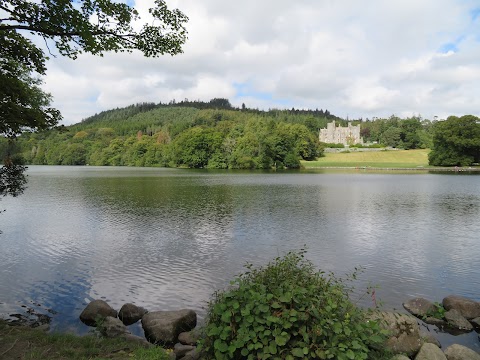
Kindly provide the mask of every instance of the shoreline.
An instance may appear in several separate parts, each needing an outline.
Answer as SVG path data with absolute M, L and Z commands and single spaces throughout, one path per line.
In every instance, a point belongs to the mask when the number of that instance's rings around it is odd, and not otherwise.
M 323 169 L 354 170 L 359 170 L 382 171 L 412 171 L 435 172 L 452 172 L 456 173 L 461 172 L 480 172 L 480 167 L 470 168 L 472 167 L 456 167 L 458 168 L 444 167 L 439 168 L 437 167 L 430 168 L 420 167 L 414 167 L 416 168 L 408 167 L 405 168 L 401 167 L 381 167 L 361 166 L 351 167 L 345 166 L 306 166 L 302 169 L 307 170 L 312 169 L 319 170 Z

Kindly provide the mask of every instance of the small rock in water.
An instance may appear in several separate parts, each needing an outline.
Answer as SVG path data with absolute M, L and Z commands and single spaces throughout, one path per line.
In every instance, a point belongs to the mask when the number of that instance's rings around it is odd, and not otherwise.
M 192 331 L 188 332 L 183 332 L 179 334 L 178 339 L 180 343 L 187 345 L 196 345 L 196 344 L 199 339 L 198 333 L 197 335 L 195 331 Z
M 426 299 L 422 298 L 415 298 L 409 300 L 403 304 L 404 308 L 412 314 L 418 317 L 425 317 L 437 310 L 439 308 L 434 303 Z
M 473 319 L 480 316 L 480 302 L 477 302 L 470 299 L 458 296 L 450 295 L 443 299 L 443 305 L 446 310 L 450 310 L 455 309 L 459 311 L 462 316 L 468 320 Z
M 147 312 L 147 310 L 143 308 L 130 303 L 128 303 L 123 305 L 118 314 L 119 319 L 126 325 L 129 325 L 133 324 L 142 318 Z
M 197 320 L 197 315 L 193 310 L 183 309 L 184 310 L 172 311 L 160 311 L 150 312 L 144 315 L 142 319 L 142 326 L 144 330 L 146 339 L 151 342 L 163 345 L 166 344 L 174 344 L 177 342 L 178 336 L 181 332 L 191 331 L 196 326 Z
M 117 316 L 117 311 L 110 307 L 105 301 L 101 300 L 94 300 L 89 303 L 80 315 L 80 320 L 85 324 L 89 326 L 96 326 L 97 319 L 103 319 L 109 316 L 116 318 Z
M 112 338 L 118 337 L 123 335 L 126 334 L 130 333 L 120 319 L 109 316 L 107 316 L 103 321 L 103 323 L 99 327 L 100 331 L 105 337 Z
M 473 330 L 473 327 L 468 320 L 463 317 L 459 311 L 455 309 L 451 309 L 445 313 L 445 318 L 447 321 L 448 325 L 460 330 L 469 332 Z

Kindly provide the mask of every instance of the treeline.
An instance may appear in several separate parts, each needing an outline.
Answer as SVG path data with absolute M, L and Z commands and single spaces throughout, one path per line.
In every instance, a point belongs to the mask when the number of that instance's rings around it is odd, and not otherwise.
M 71 165 L 151 166 L 232 169 L 247 169 L 300 168 L 300 160 L 312 160 L 323 155 L 323 149 L 326 145 L 318 142 L 319 130 L 335 119 L 339 126 L 346 126 L 348 122 L 322 110 L 276 110 L 262 111 L 244 108 L 233 108 L 227 99 L 213 99 L 209 102 L 184 102 L 164 104 L 143 103 L 99 113 L 77 124 L 48 131 L 22 134 L 13 147 L 0 137 L 0 152 L 8 151 L 28 164 Z M 431 121 L 417 117 L 403 119 L 393 116 L 388 118 L 353 122 L 361 125 L 361 133 L 365 142 L 405 149 L 432 148 L 429 159 L 431 165 L 452 166 L 464 166 L 478 163 L 480 155 L 480 120 L 474 116 L 450 117 L 445 121 Z
M 288 111 L 280 112 L 274 117 L 266 112 L 259 114 L 246 111 L 205 109 L 201 110 L 192 107 L 154 106 L 148 111 L 149 104 L 140 104 L 95 115 L 95 120 L 88 119 L 78 124 L 45 132 L 23 134 L 18 140 L 16 152 L 22 156 L 27 164 L 72 165 L 157 166 L 175 167 L 237 169 L 299 168 L 301 159 L 312 160 L 322 155 L 323 150 L 318 141 L 317 129 L 326 125 L 329 119 L 303 115 L 292 114 Z
M 432 148 L 433 142 L 433 126 L 437 121 L 432 121 L 418 117 L 413 117 L 402 119 L 396 116 L 392 116 L 386 119 L 377 119 L 370 121 L 365 121 L 361 122 L 355 121 L 354 124 L 361 124 L 360 133 L 366 143 L 376 143 L 391 147 L 405 149 L 416 149 L 420 148 L 425 149 Z

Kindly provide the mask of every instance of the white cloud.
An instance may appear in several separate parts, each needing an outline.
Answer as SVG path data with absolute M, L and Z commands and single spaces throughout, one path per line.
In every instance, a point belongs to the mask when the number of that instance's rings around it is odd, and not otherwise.
M 480 93 L 480 45 L 480 18 L 471 15 L 479 4 L 474 0 L 402 0 L 361 2 L 350 0 L 340 2 L 331 0 L 261 1 L 226 2 L 219 0 L 171 0 L 168 5 L 179 8 L 189 16 L 189 40 L 184 49 L 184 54 L 153 59 L 145 58 L 140 54 L 108 54 L 103 58 L 85 55 L 75 61 L 58 57 L 49 61 L 45 88 L 55 96 L 54 104 L 63 112 L 67 125 L 99 111 L 143 101 L 165 102 L 172 99 L 181 100 L 185 98 L 208 100 L 213 97 L 226 97 L 239 107 L 243 101 L 247 106 L 267 109 L 273 107 L 326 108 L 338 116 L 361 117 L 420 114 L 425 117 L 471 114 L 479 114 L 479 102 L 474 95 Z M 143 20 L 150 20 L 146 12 L 152 0 L 135 1 Z

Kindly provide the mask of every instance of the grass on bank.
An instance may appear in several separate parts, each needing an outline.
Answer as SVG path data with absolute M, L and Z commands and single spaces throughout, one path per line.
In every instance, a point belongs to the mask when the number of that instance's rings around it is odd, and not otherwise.
M 315 161 L 302 161 L 302 165 L 306 168 L 337 167 L 360 167 L 389 168 L 410 168 L 429 167 L 428 162 L 428 157 L 429 149 L 417 149 L 415 150 L 396 150 L 386 151 L 364 152 L 325 153 L 325 157 L 319 158 Z
M 140 344 L 129 342 L 119 339 L 108 339 L 95 336 L 94 334 L 85 336 L 78 336 L 71 334 L 48 334 L 40 330 L 21 326 L 9 326 L 6 321 L 0 319 L 0 360 L 15 359 L 43 359 L 62 360 L 67 359 L 82 360 L 86 359 L 141 360 L 167 360 L 168 356 L 165 351 L 160 347 L 145 348 Z

